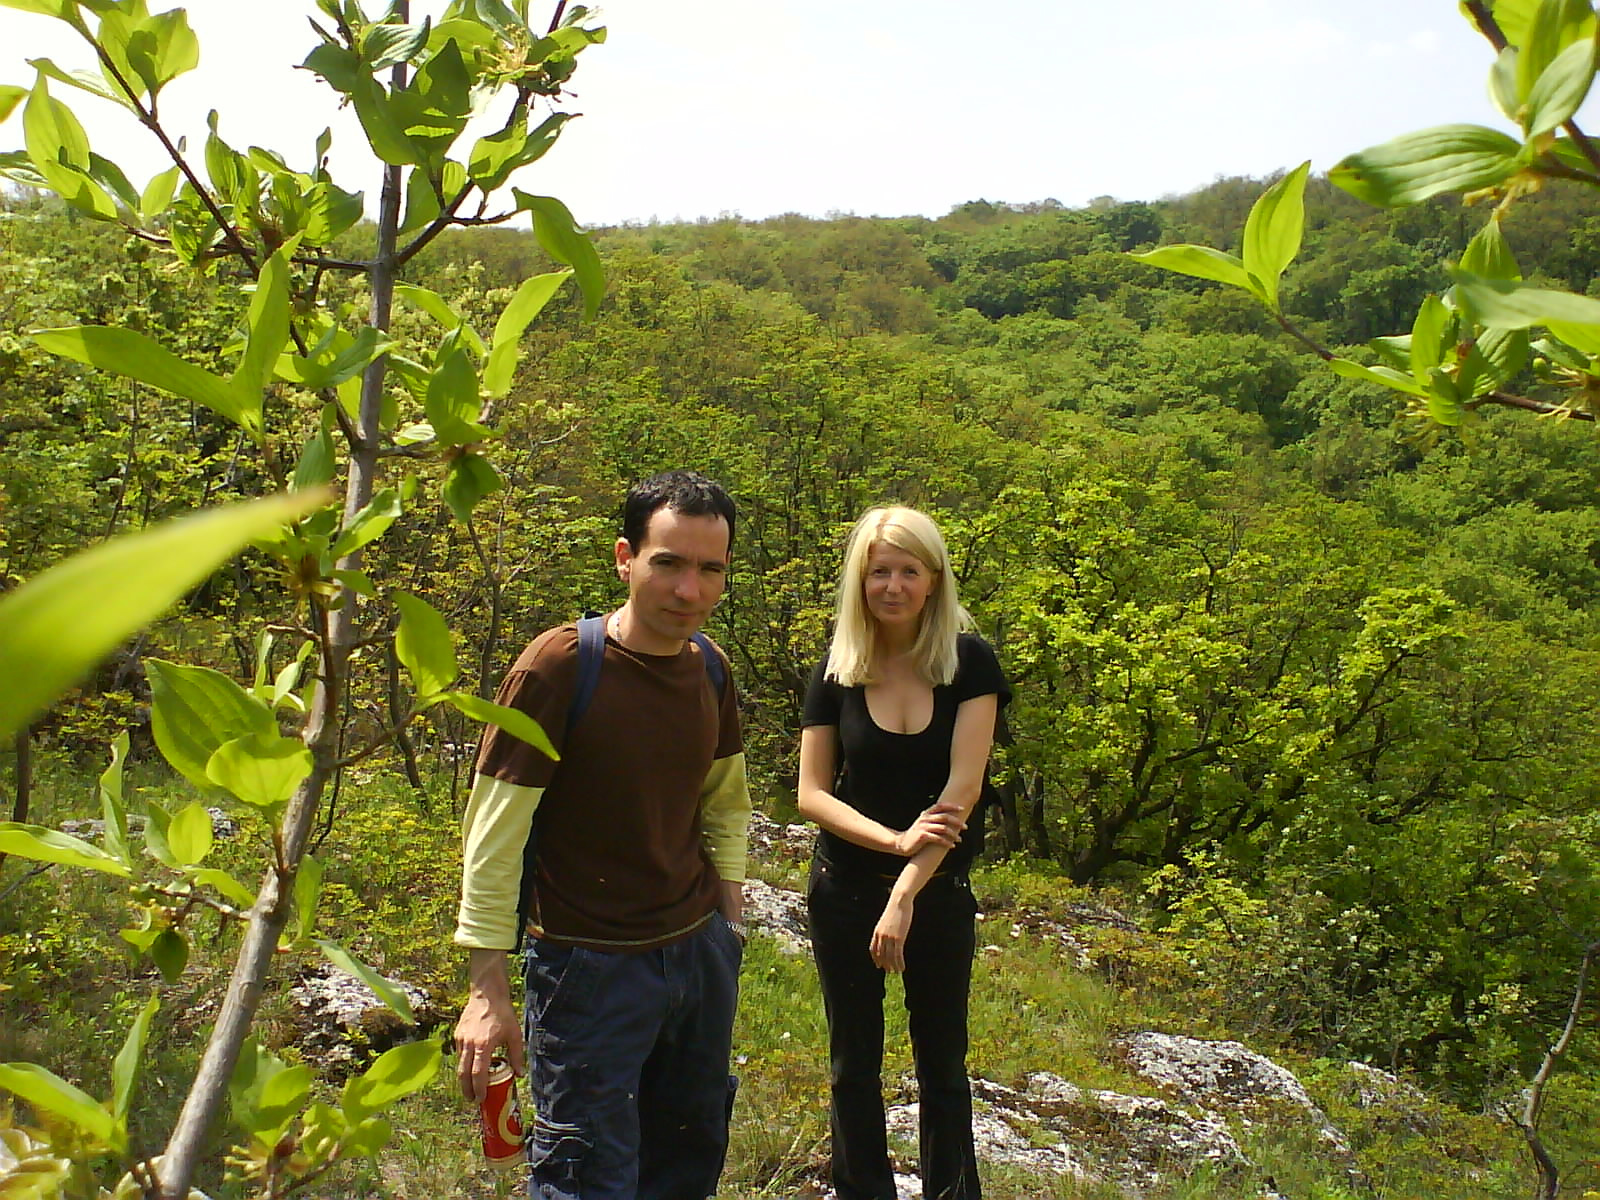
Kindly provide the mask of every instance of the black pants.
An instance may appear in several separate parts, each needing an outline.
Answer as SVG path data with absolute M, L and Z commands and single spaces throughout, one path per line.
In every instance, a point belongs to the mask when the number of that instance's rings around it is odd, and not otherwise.
M 827 863 L 814 860 L 808 890 L 809 927 L 829 1025 L 831 1064 L 832 1181 L 840 1200 L 894 1200 L 896 1193 L 888 1154 L 881 1077 L 884 1037 L 885 972 L 872 963 L 869 942 L 889 896 L 890 880 L 841 874 Z M 975 949 L 975 902 L 966 876 L 953 874 L 932 879 L 918 896 L 905 948 L 904 990 L 919 1093 L 919 1148 L 924 1200 L 979 1200 L 980 1192 L 972 1130 L 971 1097 L 966 1069 L 968 992 Z

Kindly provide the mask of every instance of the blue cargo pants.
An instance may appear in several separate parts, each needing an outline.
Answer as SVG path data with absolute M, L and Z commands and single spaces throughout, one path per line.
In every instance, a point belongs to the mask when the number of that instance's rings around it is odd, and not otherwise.
M 742 943 L 718 912 L 687 937 L 659 948 L 616 954 L 530 938 L 524 949 L 525 1011 L 531 1098 L 529 1195 L 536 1200 L 701 1200 L 714 1195 L 726 1154 L 733 1082 L 728 1070 Z

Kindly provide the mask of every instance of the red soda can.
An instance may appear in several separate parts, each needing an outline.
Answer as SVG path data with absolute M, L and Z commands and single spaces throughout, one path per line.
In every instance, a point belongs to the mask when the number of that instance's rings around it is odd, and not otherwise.
M 491 1065 L 487 1092 L 481 1106 L 480 1115 L 483 1151 L 489 1165 L 498 1170 L 512 1170 L 525 1161 L 524 1141 L 514 1072 L 508 1062 L 497 1058 Z

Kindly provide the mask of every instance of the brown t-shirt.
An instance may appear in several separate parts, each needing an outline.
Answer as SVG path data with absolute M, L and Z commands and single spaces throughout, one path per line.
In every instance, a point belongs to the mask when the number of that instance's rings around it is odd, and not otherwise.
M 607 637 L 598 682 L 587 710 L 568 735 L 567 713 L 577 682 L 577 632 L 574 624 L 541 633 L 523 652 L 501 686 L 498 702 L 524 711 L 539 722 L 563 756 L 558 763 L 495 726 L 487 729 L 476 770 L 514 785 L 546 789 L 535 815 L 536 847 L 529 930 L 536 936 L 611 951 L 643 949 L 673 941 L 697 927 L 721 903 L 720 879 L 701 846 L 700 797 L 713 761 L 742 753 L 742 739 L 731 679 L 716 696 L 699 648 L 689 641 L 675 657 L 640 654 Z

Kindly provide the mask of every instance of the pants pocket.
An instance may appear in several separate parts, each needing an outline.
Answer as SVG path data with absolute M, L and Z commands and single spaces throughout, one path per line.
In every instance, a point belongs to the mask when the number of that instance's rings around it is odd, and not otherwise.
M 548 1121 L 536 1115 L 529 1139 L 529 1156 L 536 1183 L 546 1190 L 534 1194 L 579 1197 L 583 1163 L 591 1148 L 591 1143 L 584 1129 L 578 1125 Z

